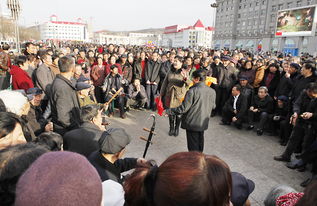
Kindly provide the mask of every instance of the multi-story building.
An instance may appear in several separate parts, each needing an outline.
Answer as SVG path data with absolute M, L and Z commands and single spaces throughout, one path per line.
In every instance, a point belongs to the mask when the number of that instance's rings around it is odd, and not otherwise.
M 160 46 L 161 37 L 162 36 L 149 33 L 118 33 L 106 31 L 99 31 L 94 33 L 94 35 L 93 42 L 97 44 L 108 44 L 127 45 L 131 45 L 142 46 L 152 44 L 150 45 L 156 46 Z
M 291 53 L 296 56 L 302 52 L 308 52 L 314 54 L 317 52 L 317 40 L 316 33 L 309 36 L 304 35 L 290 36 L 280 36 L 276 35 L 277 16 L 279 11 L 282 10 L 293 9 L 299 7 L 303 7 L 317 4 L 317 0 L 216 0 L 218 7 L 216 13 L 216 29 L 214 39 L 214 47 L 219 49 L 224 48 L 234 49 L 238 48 L 251 50 L 255 51 L 259 50 L 266 51 L 282 51 L 286 53 Z
M 199 20 L 192 26 L 185 26 L 177 25 L 165 27 L 165 29 L 162 40 L 162 46 L 167 47 L 173 47 L 194 48 L 200 48 L 198 47 L 211 48 L 212 46 L 212 42 L 213 28 L 211 27 L 205 27 L 202 22 Z
M 88 29 L 87 30 L 88 25 L 82 21 L 83 20 L 79 18 L 76 22 L 58 21 L 57 17 L 56 15 L 52 15 L 49 22 L 45 22 L 45 23 L 39 25 L 39 28 L 42 40 L 52 40 L 71 41 L 75 41 L 88 42 L 89 38 Z

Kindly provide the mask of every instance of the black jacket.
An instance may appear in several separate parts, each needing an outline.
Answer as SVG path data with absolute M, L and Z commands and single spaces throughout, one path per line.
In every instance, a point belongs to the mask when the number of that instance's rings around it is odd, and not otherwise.
M 297 99 L 300 95 L 303 90 L 306 89 L 307 85 L 312 82 L 315 82 L 317 78 L 315 77 L 317 76 L 313 75 L 309 77 L 305 78 L 305 77 L 301 75 L 295 80 L 291 93 L 291 99 L 293 102 L 297 100 Z
M 317 98 L 313 99 L 308 96 L 306 90 L 304 90 L 294 103 L 293 108 L 293 112 L 298 114 L 299 119 L 298 117 L 297 123 L 302 123 L 313 124 L 316 128 L 317 124 Z M 310 119 L 306 120 L 302 119 L 300 115 L 306 112 L 313 113 L 313 115 Z
M 66 133 L 63 137 L 64 143 L 63 141 L 64 150 L 66 150 L 78 153 L 83 155 L 87 157 L 93 152 L 97 150 L 99 150 L 99 146 L 98 141 L 100 138 L 103 132 L 95 125 L 89 122 L 85 122 L 77 129 L 75 129 Z
M 291 91 L 296 79 L 297 78 L 299 74 L 297 72 L 291 75 L 290 78 L 286 78 L 285 76 L 285 72 L 283 72 L 277 88 L 275 92 L 274 96 L 277 97 L 284 95 L 284 96 L 289 97 Z
M 75 81 L 71 81 L 67 79 L 61 75 L 57 75 L 51 86 L 51 94 L 50 99 L 51 109 L 52 121 L 54 125 L 54 131 L 62 134 L 62 135 L 66 132 L 78 127 L 80 124 L 80 105 L 77 93 L 75 87 Z
M 248 98 L 242 94 L 240 94 L 236 103 L 236 110 L 237 112 L 236 117 L 239 119 L 243 118 L 246 114 L 246 112 L 248 108 L 247 106 L 248 102 Z M 227 101 L 224 106 L 224 110 L 225 110 L 229 111 L 233 113 L 234 111 L 233 104 L 234 106 L 234 98 L 231 94 L 231 96 Z
M 248 84 L 249 85 L 247 85 L 244 87 L 243 88 L 240 84 L 241 88 L 241 94 L 245 96 L 247 99 L 247 107 L 248 105 L 248 108 L 251 103 L 251 101 L 254 95 L 254 90 L 252 86 Z
M 130 170 L 135 168 L 137 164 L 137 159 L 135 158 L 130 158 L 120 159 L 115 162 L 114 161 L 114 165 L 105 158 L 103 156 L 100 151 L 96 151 L 92 153 L 91 154 L 88 159 L 90 162 L 96 169 L 100 177 L 102 182 L 103 182 L 110 179 L 121 184 L 123 183 L 124 179 L 121 174 L 122 173 Z
M 147 69 L 145 71 L 145 81 L 156 82 L 158 84 L 160 81 L 160 76 L 159 74 L 161 70 L 161 62 L 157 61 L 155 62 L 152 60 L 151 60 L 147 62 Z
M 272 114 L 273 112 L 274 105 L 273 100 L 268 94 L 264 99 L 260 99 L 258 95 L 255 95 L 252 99 L 251 104 L 254 108 L 259 110 L 259 112 L 267 112 L 268 114 Z
M 203 131 L 208 129 L 210 115 L 212 110 L 216 107 L 215 103 L 216 95 L 215 90 L 207 86 L 206 86 L 204 82 L 200 82 L 191 87 L 186 93 L 185 98 L 183 102 L 179 107 L 171 109 L 172 113 L 178 114 L 182 114 L 182 121 L 181 128 L 192 131 Z
M 172 64 L 169 60 L 163 63 L 162 64 L 160 72 L 160 79 L 163 81 L 165 78 L 167 74 L 171 68 L 172 66 Z
M 109 93 L 112 89 L 113 88 L 117 91 L 122 87 L 122 80 L 123 80 L 121 75 L 119 74 L 114 75 L 116 76 L 112 76 L 110 73 L 105 79 L 102 88 L 105 93 L 106 96 L 110 94 Z M 113 82 L 114 81 L 115 81 L 114 84 L 112 84 Z M 111 85 L 113 85 L 113 87 L 111 87 Z
M 212 74 L 211 76 L 217 79 L 218 83 L 219 82 L 219 78 L 221 66 L 222 65 L 221 63 L 217 65 L 213 62 L 210 66 L 211 66 Z

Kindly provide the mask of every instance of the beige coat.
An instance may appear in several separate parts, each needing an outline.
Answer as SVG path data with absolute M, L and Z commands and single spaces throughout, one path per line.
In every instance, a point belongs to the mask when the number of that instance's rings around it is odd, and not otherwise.
M 184 80 L 184 78 L 181 74 L 180 72 L 181 70 L 176 71 L 172 68 L 167 74 L 163 82 L 161 89 L 161 96 L 164 97 L 164 103 L 165 107 L 171 108 L 175 108 L 181 105 L 189 86 L 191 82 L 189 78 L 186 79 L 188 80 Z

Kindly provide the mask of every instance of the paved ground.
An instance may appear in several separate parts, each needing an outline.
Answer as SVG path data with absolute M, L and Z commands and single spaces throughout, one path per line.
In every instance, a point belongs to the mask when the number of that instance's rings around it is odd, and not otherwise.
M 300 191 L 304 190 L 298 184 L 308 177 L 310 173 L 301 173 L 288 169 L 284 164 L 273 160 L 273 155 L 279 155 L 285 149 L 278 144 L 278 138 L 264 135 L 259 137 L 253 132 L 242 130 L 238 130 L 232 127 L 219 125 L 220 117 L 210 119 L 209 128 L 205 133 L 205 146 L 204 153 L 216 155 L 227 162 L 232 171 L 236 171 L 241 173 L 248 178 L 253 180 L 257 186 L 251 196 L 251 201 L 252 205 L 263 205 L 263 201 L 272 187 L 281 184 L 286 184 Z M 156 160 L 158 164 L 162 163 L 167 157 L 177 152 L 187 151 L 186 138 L 185 131 L 181 129 L 179 137 L 172 137 L 168 136 L 168 117 L 157 117 L 156 132 L 159 134 L 153 138 L 155 144 L 150 147 L 147 155 L 147 159 L 152 159 Z M 142 128 L 145 127 L 150 128 L 152 124 L 152 118 L 150 118 L 150 112 L 130 111 L 127 119 L 123 120 L 117 117 L 119 113 L 116 113 L 114 118 L 108 119 L 111 123 L 111 127 L 121 127 L 126 129 L 131 135 L 133 139 L 127 150 L 126 156 L 131 157 L 141 157 L 146 143 L 138 138 L 142 136 L 148 137 L 148 133 L 144 132 Z

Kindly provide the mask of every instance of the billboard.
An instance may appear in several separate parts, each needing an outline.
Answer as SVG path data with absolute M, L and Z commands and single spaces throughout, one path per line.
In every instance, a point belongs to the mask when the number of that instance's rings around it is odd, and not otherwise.
M 278 11 L 277 18 L 276 34 L 274 34 L 278 37 L 297 36 L 314 36 L 315 34 L 317 19 L 316 5 L 312 6 L 311 6 L 295 8 L 286 10 L 282 10 Z

